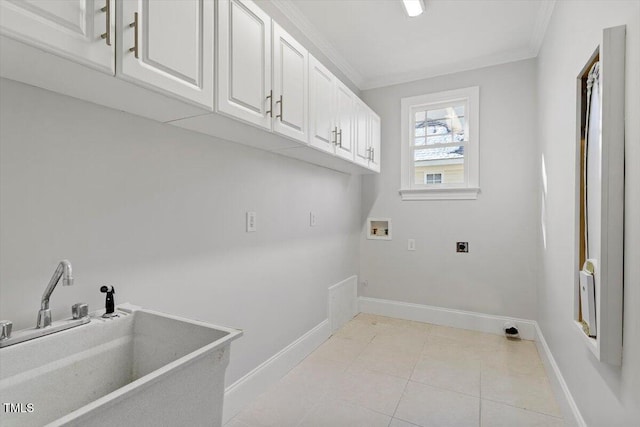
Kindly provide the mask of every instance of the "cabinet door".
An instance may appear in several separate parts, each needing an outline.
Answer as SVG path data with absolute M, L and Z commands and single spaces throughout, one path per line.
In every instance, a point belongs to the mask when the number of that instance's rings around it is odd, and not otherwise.
M 381 157 L 380 149 L 381 147 L 381 123 L 380 119 L 378 115 L 371 111 L 370 112 L 369 116 L 370 138 L 370 143 L 371 155 L 369 163 L 369 169 L 379 172 L 380 171 Z
M 276 106 L 271 93 L 271 18 L 251 0 L 220 0 L 218 4 L 219 23 L 218 88 L 218 111 L 267 129 L 271 129 L 271 117 Z
M 274 82 L 273 86 L 274 112 L 273 131 L 285 135 L 303 142 L 308 142 L 308 51 L 278 25 L 274 23 L 273 28 L 273 72 Z
M 214 66 L 214 7 L 213 0 L 192 0 L 170 1 L 138 0 L 119 0 L 117 16 L 118 25 L 117 76 L 136 83 L 212 110 L 213 106 Z
M 354 107 L 354 159 L 355 163 L 368 167 L 369 163 L 370 129 L 370 111 L 366 105 L 360 99 L 356 99 Z
M 334 144 L 336 136 L 335 117 L 335 77 L 318 61 L 312 55 L 309 58 L 309 115 L 310 145 L 331 153 L 335 151 Z
M 354 160 L 354 109 L 355 95 L 341 82 L 337 79 L 336 84 L 336 120 L 337 132 L 336 155 L 352 161 Z
M 113 75 L 115 71 L 115 0 L 21 0 L 1 0 L 0 5 L 0 33 L 51 53 Z

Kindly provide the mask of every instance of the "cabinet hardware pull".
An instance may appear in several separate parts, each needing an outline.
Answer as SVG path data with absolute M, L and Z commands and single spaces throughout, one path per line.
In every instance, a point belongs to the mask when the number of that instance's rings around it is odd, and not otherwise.
M 372 148 L 371 147 L 367 147 L 366 151 L 367 153 L 367 160 L 370 161 L 371 161 L 371 152 Z
M 336 141 L 338 146 L 342 148 L 342 129 L 340 129 L 336 137 Z M 339 137 L 339 143 L 338 140 L 338 135 Z
M 330 140 L 331 144 L 337 145 L 337 127 L 334 127 L 334 130 L 331 131 L 331 134 L 335 136 L 335 137 Z
M 271 90 L 269 95 L 266 97 L 269 101 L 269 110 L 264 114 L 270 115 L 268 116 L 273 117 L 273 96 L 273 91 Z
M 376 160 L 374 160 L 375 158 L 375 154 L 374 154 L 375 152 L 373 147 L 371 147 L 371 152 L 370 150 L 371 156 L 370 160 L 373 162 Z
M 134 45 L 132 48 L 128 48 L 130 52 L 134 52 L 135 58 L 139 58 L 138 41 L 138 14 L 136 11 L 134 14 L 134 22 L 130 23 L 128 27 L 133 27 L 135 31 L 134 34 Z
M 106 13 L 106 32 L 102 34 L 101 33 L 101 38 L 106 40 L 106 44 L 111 47 L 111 34 L 110 7 L 111 0 L 106 0 L 106 5 L 100 9 L 101 11 Z
M 275 118 L 280 118 L 281 123 L 283 120 L 283 97 L 284 96 L 280 95 L 279 101 L 276 101 L 276 104 L 280 104 L 280 114 L 275 116 L 277 117 Z

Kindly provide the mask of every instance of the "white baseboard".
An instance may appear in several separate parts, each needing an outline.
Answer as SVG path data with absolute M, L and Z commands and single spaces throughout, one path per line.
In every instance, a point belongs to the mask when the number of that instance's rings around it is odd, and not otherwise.
M 452 327 L 502 335 L 504 334 L 503 327 L 506 321 L 515 323 L 519 331 L 520 337 L 527 340 L 535 340 L 536 336 L 535 321 L 510 317 L 484 314 L 475 312 L 443 308 L 440 307 L 365 297 L 359 297 L 359 308 L 361 312 L 423 322 Z
M 568 421 L 571 415 L 574 421 L 573 425 L 580 427 L 587 427 L 583 418 L 556 362 L 548 346 L 539 326 L 536 321 L 536 345 L 551 381 L 556 396 L 558 397 L 565 416 L 565 421 Z
M 328 288 L 329 293 L 328 306 L 328 317 L 332 333 L 338 330 L 354 317 L 358 312 L 358 302 L 357 289 L 358 277 L 354 275 Z
M 223 425 L 231 419 L 273 384 L 285 375 L 320 345 L 331 336 L 330 320 L 326 319 L 266 361 L 226 388 L 223 412 Z

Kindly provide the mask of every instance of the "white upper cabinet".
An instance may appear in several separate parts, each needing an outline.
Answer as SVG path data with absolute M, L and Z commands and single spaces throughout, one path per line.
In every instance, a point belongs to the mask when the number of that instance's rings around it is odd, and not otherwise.
M 168 94 L 209 109 L 213 109 L 214 93 L 214 0 L 192 0 L 170 1 L 138 0 L 119 0 L 117 18 L 117 76 Z
M 381 144 L 381 122 L 379 116 L 370 110 L 369 119 L 370 139 L 369 148 L 369 169 L 370 169 L 376 172 L 380 172 L 381 156 L 380 150 Z
M 10 0 L 1 0 L 0 5 L 0 33 L 4 35 L 35 46 L 68 59 L 113 75 L 115 71 L 115 59 L 114 55 L 115 39 L 115 0 Z
M 333 154 L 354 162 L 356 135 L 356 126 L 355 107 L 357 97 L 339 80 L 318 61 L 310 55 L 310 78 L 309 99 L 310 145 Z
M 361 100 L 356 98 L 354 105 L 354 162 L 371 170 L 378 172 L 380 171 L 380 155 L 381 127 L 380 118 Z
M 314 147 L 333 153 L 335 151 L 334 146 L 337 135 L 337 130 L 335 124 L 335 77 L 331 72 L 312 56 L 309 57 L 309 107 L 310 135 L 309 144 Z
M 357 98 L 354 105 L 354 159 L 355 163 L 368 167 L 369 165 L 370 153 L 370 111 L 364 102 Z
M 309 135 L 308 128 L 308 79 L 308 53 L 306 49 L 274 22 L 273 27 L 273 106 L 271 115 L 274 117 L 273 126 L 274 131 L 300 141 L 306 143 Z
M 335 148 L 335 153 L 339 156 L 352 161 L 354 160 L 354 109 L 355 95 L 340 81 L 336 79 L 336 122 L 337 132 Z
M 267 129 L 271 129 L 271 117 L 276 115 L 273 111 L 276 106 L 273 98 L 271 82 L 271 18 L 251 1 L 233 0 L 219 0 L 218 7 L 219 24 L 218 63 L 218 111 L 224 113 Z
M 0 0 L 0 76 L 8 78 L 184 128 L 282 154 L 341 171 L 360 173 L 380 170 L 380 119 L 348 88 L 252 0 Z

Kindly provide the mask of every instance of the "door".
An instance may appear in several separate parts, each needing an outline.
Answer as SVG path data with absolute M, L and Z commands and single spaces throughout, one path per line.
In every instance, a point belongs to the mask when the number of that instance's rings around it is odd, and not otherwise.
M 309 145 L 331 153 L 335 152 L 334 146 L 337 135 L 337 130 L 335 126 L 335 109 L 334 104 L 335 100 L 334 96 L 335 92 L 335 77 L 318 61 L 314 57 L 310 55 L 309 60 L 309 122 L 310 120 L 309 128 L 310 134 Z
M 253 2 L 248 0 L 220 0 L 218 4 L 219 25 L 218 88 L 218 111 L 266 129 L 271 129 L 271 116 L 275 117 L 274 109 L 276 105 L 271 92 L 271 18 Z
M 370 137 L 369 120 L 370 111 L 368 108 L 360 99 L 356 99 L 354 106 L 354 162 L 368 168 L 369 162 L 369 135 Z
M 113 75 L 115 71 L 115 0 L 21 0 L 1 0 L 0 5 L 0 34 L 7 36 L 65 58 Z
M 209 109 L 213 110 L 214 64 L 214 0 L 192 0 L 170 1 L 138 0 L 119 0 L 117 18 L 118 38 L 117 61 L 117 76 L 122 78 Z
M 380 149 L 381 145 L 381 124 L 379 116 L 372 111 L 370 111 L 369 116 L 370 138 L 370 154 L 369 169 L 379 172 L 380 171 L 381 157 Z
M 339 156 L 352 161 L 354 160 L 354 109 L 355 95 L 340 81 L 336 79 L 336 124 L 337 128 L 336 153 Z
M 273 123 L 273 131 L 306 143 L 308 142 L 308 55 L 307 50 L 287 33 L 278 25 L 273 23 L 273 76 L 274 80 L 273 91 L 274 102 Z

